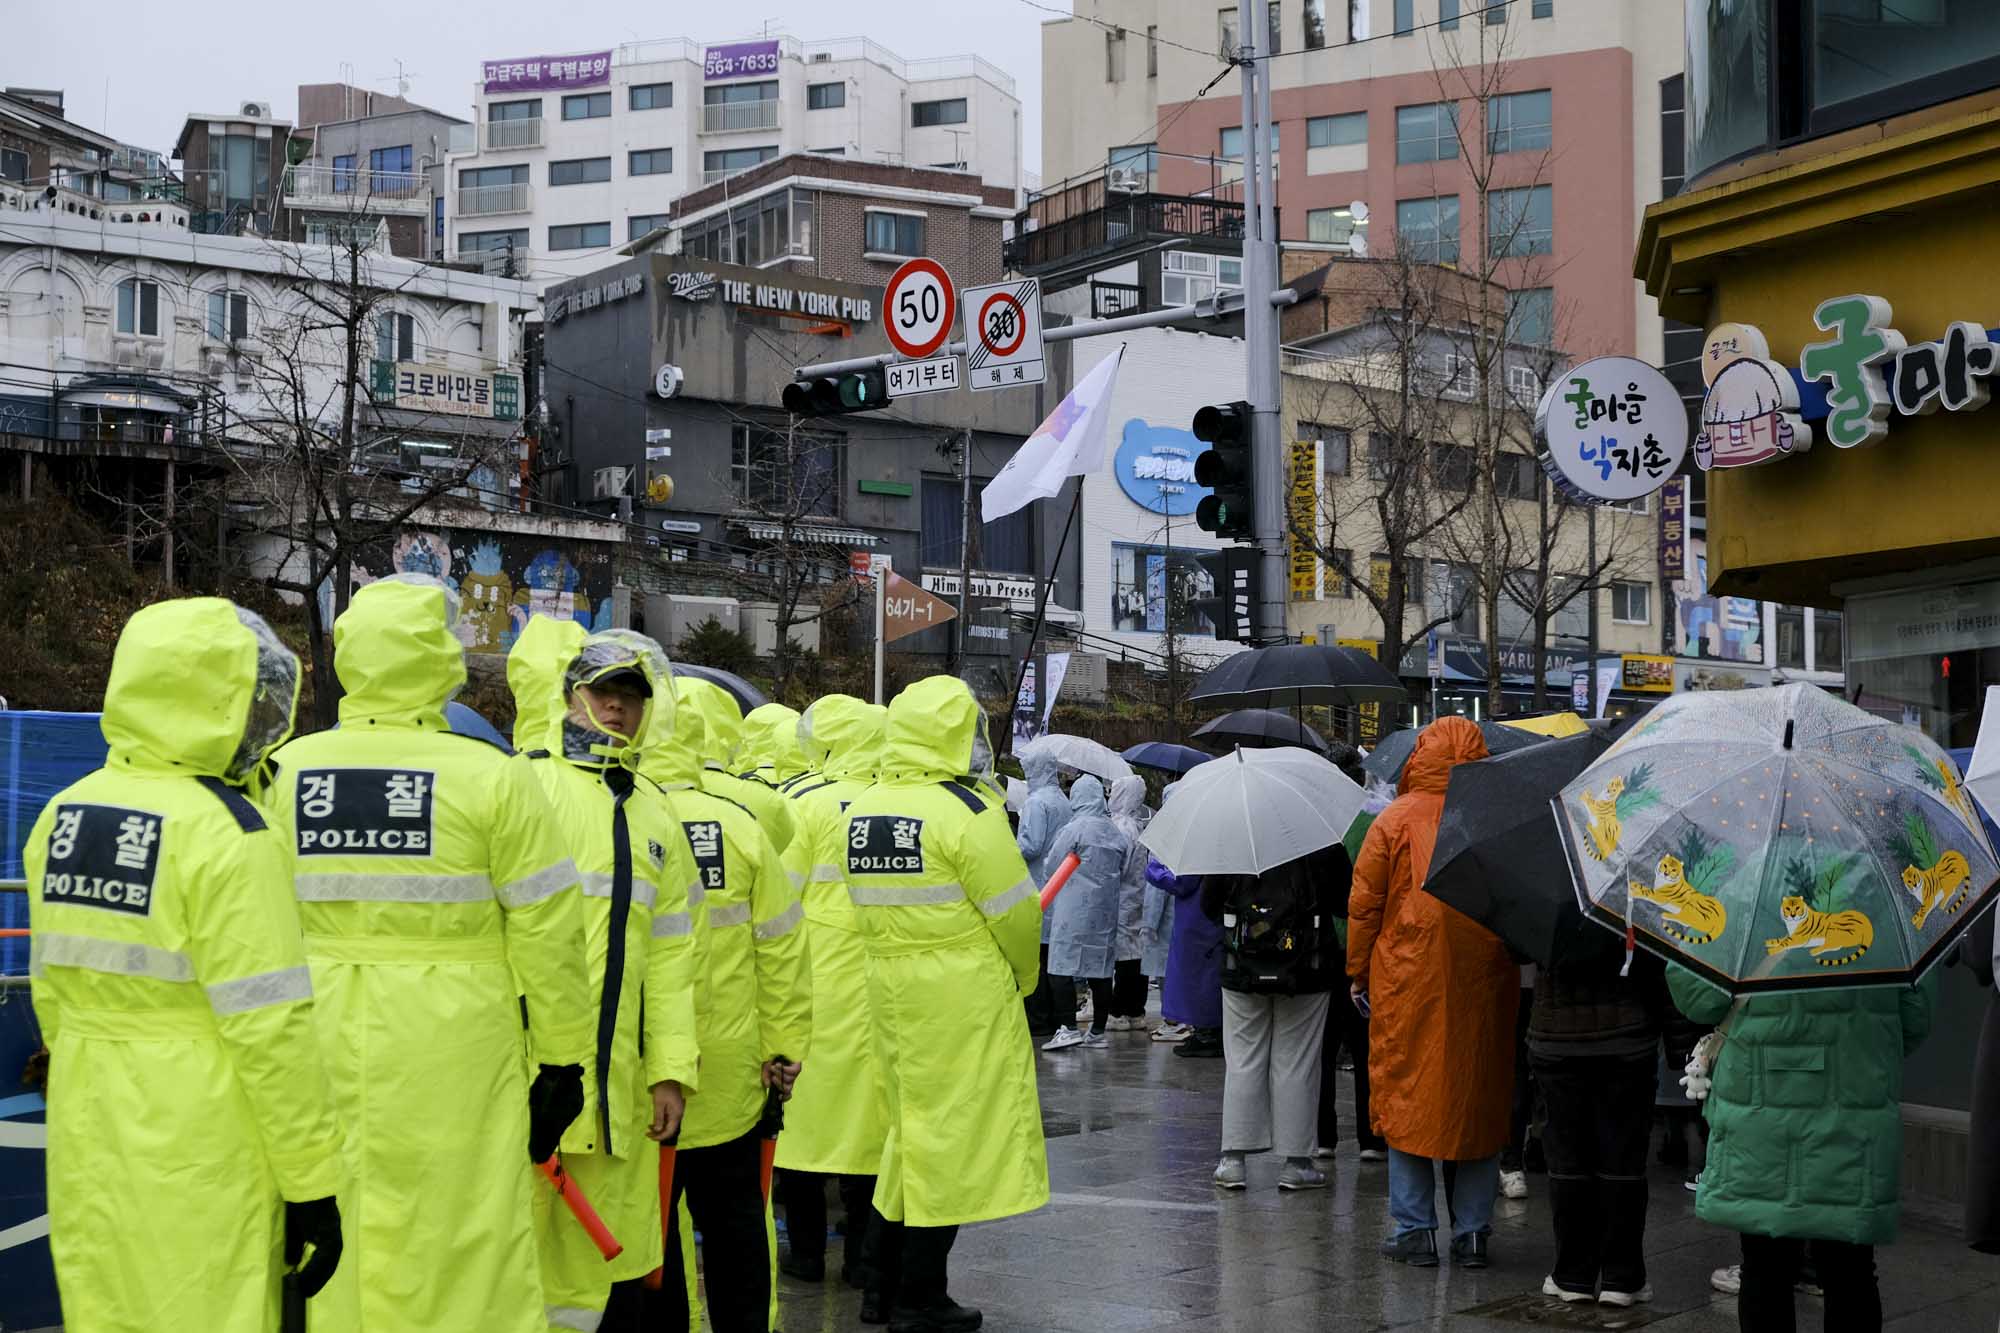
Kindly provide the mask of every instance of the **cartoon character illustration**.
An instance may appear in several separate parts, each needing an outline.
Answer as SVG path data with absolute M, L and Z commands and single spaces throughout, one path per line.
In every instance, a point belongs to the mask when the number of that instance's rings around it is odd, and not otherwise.
M 1823 967 L 1845 966 L 1860 959 L 1873 943 L 1873 927 L 1868 917 L 1856 910 L 1845 910 L 1829 913 L 1813 909 L 1802 896 L 1790 895 L 1780 900 L 1780 914 L 1787 931 L 1787 935 L 1765 941 L 1767 953 L 1774 957 L 1793 950 L 1804 949 Z
M 1941 847 L 1927 820 L 1918 811 L 1910 810 L 1905 813 L 1904 825 L 1889 840 L 1889 850 L 1905 864 L 1901 881 L 1918 904 L 1910 921 L 1918 929 L 1922 928 L 1934 910 L 1942 909 L 1947 915 L 1955 914 L 1963 906 L 1970 891 L 1970 869 L 1964 853 Z
M 1651 767 L 1642 763 L 1627 775 L 1611 777 L 1607 782 L 1604 797 L 1593 796 L 1587 790 L 1580 796 L 1590 817 L 1585 827 L 1591 841 L 1587 849 L 1596 860 L 1608 860 L 1617 849 L 1622 835 L 1622 821 L 1656 803 L 1658 794 L 1650 785 Z
M 1638 881 L 1628 881 L 1628 892 L 1633 899 L 1654 904 L 1662 910 L 1661 930 L 1673 939 L 1692 944 L 1710 944 L 1726 929 L 1727 913 L 1724 904 L 1717 898 L 1701 892 L 1686 881 L 1684 861 L 1669 852 L 1660 858 L 1654 884 L 1649 887 Z
M 1914 764 L 1920 780 L 1972 828 L 1978 828 L 1978 820 L 1969 798 L 1949 757 L 1943 756 L 1932 758 L 1916 747 L 1906 744 L 1903 748 Z
M 474 651 L 504 651 L 512 642 L 513 583 L 502 567 L 502 554 L 496 541 L 488 540 L 477 543 L 471 554 L 468 571 L 461 582 L 462 607 L 459 633 L 467 648 Z
M 395 543 L 392 554 L 394 572 L 423 574 L 435 577 L 453 586 L 449 543 L 441 534 L 422 531 L 409 531 L 401 535 Z
M 521 585 L 516 588 L 514 622 L 517 633 L 533 615 L 544 615 L 559 619 L 580 619 L 589 622 L 588 614 L 578 617 L 576 590 L 580 582 L 580 575 L 575 565 L 555 549 L 544 549 L 533 558 L 524 571 Z
M 1730 362 L 1710 381 L 1703 406 L 1702 427 L 1695 439 L 1696 463 L 1703 470 L 1754 465 L 1810 449 L 1813 429 L 1798 418 L 1797 386 L 1786 369 L 1774 361 L 1747 357 Z

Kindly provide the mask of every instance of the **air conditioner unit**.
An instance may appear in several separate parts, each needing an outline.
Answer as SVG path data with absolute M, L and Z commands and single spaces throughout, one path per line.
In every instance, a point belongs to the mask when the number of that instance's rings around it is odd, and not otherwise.
M 254 101 L 246 101 L 241 104 L 240 116 L 261 119 L 271 119 L 271 104 Z
M 687 633 L 713 617 L 723 629 L 735 632 L 739 627 L 739 603 L 731 598 L 688 596 L 676 594 L 651 594 L 644 599 L 645 631 L 670 649 L 677 647 Z
M 775 603 L 745 602 L 740 605 L 741 630 L 752 639 L 759 656 L 775 656 L 778 646 L 778 607 Z M 792 626 L 788 636 L 808 651 L 819 651 L 819 620 L 815 618 Z
M 1147 187 L 1144 174 L 1138 170 L 1127 168 L 1110 169 L 1107 178 L 1107 188 L 1112 191 L 1126 193 L 1143 193 Z
M 606 499 L 615 498 L 624 494 L 631 468 L 621 466 L 612 466 L 597 469 L 593 475 L 593 497 L 597 499 Z

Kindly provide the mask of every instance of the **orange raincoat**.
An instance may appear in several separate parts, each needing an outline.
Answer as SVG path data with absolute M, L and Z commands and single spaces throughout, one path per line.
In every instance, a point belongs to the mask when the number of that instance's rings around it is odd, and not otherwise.
M 1497 937 L 1421 889 L 1430 866 L 1451 766 L 1486 758 L 1486 745 L 1476 723 L 1448 716 L 1423 730 L 1401 778 L 1400 795 L 1372 824 L 1360 849 L 1350 896 L 1348 971 L 1368 994 L 1372 1009 L 1370 1040 L 1371 1107 L 1376 1128 L 1393 1147 L 1410 1154 L 1445 1160 L 1478 1160 L 1499 1153 L 1509 1133 L 1519 969 Z

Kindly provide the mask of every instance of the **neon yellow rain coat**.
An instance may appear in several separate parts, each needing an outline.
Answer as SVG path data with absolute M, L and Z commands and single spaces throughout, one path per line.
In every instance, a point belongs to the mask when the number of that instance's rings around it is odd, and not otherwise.
M 779 1053 L 794 1061 L 806 1060 L 812 1012 L 811 979 L 800 903 L 784 872 L 781 856 L 743 806 L 694 785 L 707 776 L 700 765 L 715 696 L 689 692 L 686 679 L 676 683 L 684 695 L 671 734 L 661 738 L 657 721 L 642 753 L 642 773 L 664 787 L 682 824 L 685 850 L 691 851 L 706 901 L 708 1003 L 699 1032 L 702 1060 L 702 1091 L 689 1099 L 678 1142 L 682 1151 L 739 1139 L 756 1125 L 763 1107 L 762 1066 Z
M 1034 1063 L 1022 999 L 1037 984 L 1040 900 L 1005 817 L 1003 800 L 983 784 L 991 759 L 983 715 L 966 685 L 951 677 L 930 677 L 901 691 L 889 708 L 885 753 L 878 783 L 852 800 L 844 819 L 846 880 L 867 954 L 870 1000 L 886 1094 L 889 1127 L 873 1202 L 884 1218 L 924 1228 L 969 1223 L 1032 1211 L 1047 1202 L 1049 1190 Z
M 666 736 L 675 728 L 672 678 L 655 671 L 650 641 L 616 632 L 590 636 L 575 621 L 533 617 L 508 654 L 508 679 L 517 704 L 515 739 L 531 760 L 582 882 L 587 956 L 597 1043 L 585 1082 L 585 1107 L 559 1143 L 563 1163 L 625 1250 L 608 1263 L 551 1189 L 536 1190 L 534 1215 L 551 1328 L 594 1330 L 601 1319 L 613 1283 L 644 1277 L 662 1263 L 657 1146 L 645 1134 L 651 1118 L 650 1085 L 672 1079 L 691 1095 L 697 1086 L 694 980 L 702 964 L 691 903 L 702 894 L 672 806 L 654 784 L 635 777 L 637 750 L 612 742 L 613 755 L 579 753 L 565 743 L 566 686 L 580 653 L 594 659 L 583 683 L 621 669 L 638 669 L 653 690 L 643 735 Z M 608 968 L 615 948 L 621 966 Z
M 741 747 L 736 761 L 742 777 L 782 789 L 806 775 L 810 766 L 797 738 L 798 711 L 780 703 L 767 703 L 751 710 L 743 719 Z
M 465 680 L 453 595 L 436 582 L 399 575 L 361 588 L 335 626 L 335 667 L 344 690 L 340 729 L 304 737 L 281 749 L 273 809 L 297 848 L 295 889 L 318 1001 L 318 1025 L 347 1139 L 348 1188 L 342 1195 L 345 1254 L 335 1278 L 311 1305 L 314 1327 L 351 1331 L 478 1329 L 483 1333 L 539 1333 L 546 1325 L 531 1219 L 536 1178 L 527 1157 L 529 1071 L 538 1064 L 592 1066 L 595 1007 L 585 968 L 586 944 L 577 874 L 534 771 L 534 762 L 447 730 L 442 706 Z
M 312 994 L 289 885 L 288 846 L 234 782 L 289 732 L 298 676 L 259 678 L 259 635 L 226 599 L 200 598 L 157 603 L 134 614 L 117 643 L 100 726 L 111 750 L 105 766 L 52 797 L 23 849 L 30 897 L 32 998 L 51 1055 L 47 1154 L 50 1242 L 67 1327 L 83 1333 L 200 1329 L 208 1333 L 263 1333 L 277 1326 L 284 1201 L 334 1196 L 340 1184 L 340 1134 L 312 1023 Z
M 737 771 L 753 766 L 740 761 L 744 738 L 743 719 L 734 697 L 712 682 L 686 677 L 676 682 L 682 709 L 701 714 L 705 732 L 700 743 L 703 766 L 699 784 L 703 790 L 726 798 L 749 810 L 781 854 L 792 837 L 792 825 L 789 807 L 783 796 L 767 783 L 737 776 Z
M 787 1109 L 787 1128 L 778 1141 L 776 1165 L 787 1170 L 870 1176 L 877 1172 L 887 1131 L 887 1113 L 869 1008 L 865 952 L 846 882 L 845 807 L 872 785 L 882 757 L 887 709 L 846 695 L 829 695 L 815 701 L 798 724 L 808 758 L 820 771 L 817 779 L 792 788 L 795 833 L 785 855 L 786 867 L 804 902 L 813 978 L 813 1061 L 800 1074 Z

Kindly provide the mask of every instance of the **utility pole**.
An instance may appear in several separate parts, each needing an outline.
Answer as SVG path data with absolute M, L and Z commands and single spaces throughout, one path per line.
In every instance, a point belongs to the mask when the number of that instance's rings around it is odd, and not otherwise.
M 1258 552 L 1259 586 L 1253 628 L 1259 644 L 1281 643 L 1288 635 L 1286 615 L 1289 584 L 1284 553 L 1283 462 L 1280 434 L 1280 306 L 1271 298 L 1280 281 L 1275 214 L 1275 178 L 1271 171 L 1269 66 L 1259 60 L 1256 35 L 1264 29 L 1263 5 L 1239 0 L 1238 67 L 1241 75 L 1244 163 L 1243 314 L 1246 363 L 1245 397 L 1252 409 L 1251 449 L 1255 548 Z
M 960 454 L 961 494 L 961 544 L 959 566 L 960 584 L 958 600 L 958 614 L 953 623 L 950 674 L 959 675 L 963 672 L 966 643 L 971 557 L 970 530 L 972 523 L 972 494 L 970 481 L 972 432 L 968 426 L 962 433 Z

